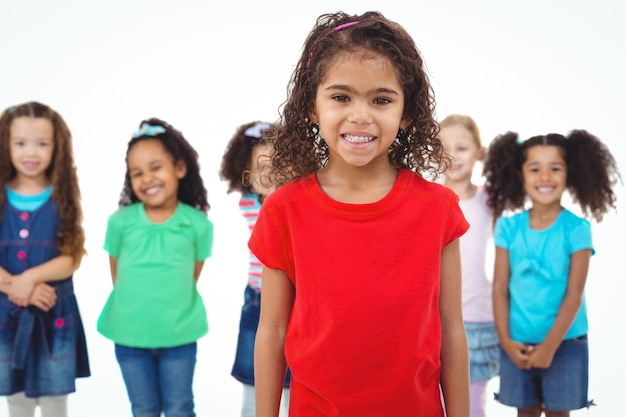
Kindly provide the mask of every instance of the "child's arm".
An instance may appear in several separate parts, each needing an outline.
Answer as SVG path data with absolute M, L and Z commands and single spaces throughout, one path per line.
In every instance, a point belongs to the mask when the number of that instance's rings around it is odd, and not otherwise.
M 466 335 L 463 321 L 461 303 L 461 274 L 460 241 L 456 239 L 444 248 L 441 255 L 441 284 L 439 306 L 442 332 L 441 349 L 441 384 L 447 417 L 469 416 L 469 355 Z
M 24 307 L 28 305 L 35 286 L 40 283 L 63 280 L 69 277 L 78 269 L 80 262 L 76 263 L 73 257 L 68 255 L 59 255 L 59 256 L 37 266 L 28 269 L 18 275 L 13 276 L 11 280 L 10 288 L 7 294 L 10 300 L 17 305 Z
M 287 368 L 286 360 L 284 354 L 284 346 L 288 322 L 290 315 L 295 292 L 292 283 L 283 271 L 271 269 L 264 267 L 262 277 L 261 310 L 254 351 L 255 386 L 256 396 L 256 417 L 278 417 L 281 395 Z
M 9 290 L 12 278 L 12 275 L 7 272 L 6 270 L 1 267 L 0 268 L 0 292 L 7 294 Z
M 509 251 L 500 247 L 496 247 L 495 255 L 493 285 L 493 304 L 495 325 L 501 347 L 507 354 L 513 363 L 520 368 L 527 369 L 529 346 L 515 341 L 510 338 L 509 327 L 509 311 L 510 307 L 509 298 L 509 280 L 510 274 Z
M 591 250 L 587 249 L 576 252 L 571 255 L 570 269 L 569 273 L 567 289 L 555 321 L 543 342 L 535 346 L 531 353 L 526 369 L 535 368 L 548 368 L 551 364 L 554 354 L 560 345 L 572 324 L 577 314 L 582 303 L 583 294 L 587 276 L 591 254 Z
M 109 260 L 110 270 L 112 280 L 112 284 L 115 285 L 117 277 L 117 267 L 118 261 L 117 257 L 109 256 Z
M 45 283 L 40 283 L 35 285 L 34 289 L 29 300 L 29 304 L 39 308 L 44 311 L 49 311 L 56 303 L 57 298 L 55 288 Z
M 198 261 L 195 263 L 194 270 L 194 281 L 197 283 L 204 265 L 204 261 Z
M 32 293 L 29 299 L 29 304 L 39 308 L 44 311 L 47 311 L 55 305 L 56 301 L 56 292 L 53 287 L 45 283 L 40 283 L 35 285 Z M 0 267 L 0 291 L 8 295 L 11 288 L 11 285 L 13 278 L 7 271 Z

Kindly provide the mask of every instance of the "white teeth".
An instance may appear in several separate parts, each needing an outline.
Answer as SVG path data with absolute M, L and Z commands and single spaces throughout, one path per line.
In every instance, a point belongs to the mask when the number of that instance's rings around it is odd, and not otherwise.
M 538 192 L 544 193 L 548 193 L 552 191 L 553 187 L 538 187 Z
M 156 187 L 152 187 L 145 190 L 144 191 L 145 194 L 149 195 L 157 193 L 160 189 L 162 187 L 157 186 Z
M 375 138 L 373 137 L 355 136 L 349 135 L 344 135 L 344 139 L 352 143 L 366 143 L 371 141 Z

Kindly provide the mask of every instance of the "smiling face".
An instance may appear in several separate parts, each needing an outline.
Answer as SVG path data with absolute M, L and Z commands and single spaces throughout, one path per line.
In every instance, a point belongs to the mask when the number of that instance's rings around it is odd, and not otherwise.
M 54 151 L 54 129 L 52 123 L 47 118 L 17 117 L 12 122 L 10 126 L 10 134 L 9 141 L 11 161 L 16 172 L 16 176 L 13 182 L 19 184 L 26 182 L 37 183 L 44 187 L 49 183 L 46 175 L 46 171 L 51 164 Z
M 451 165 L 445 172 L 446 182 L 470 182 L 476 162 L 482 159 L 484 149 L 478 143 L 476 139 L 471 132 L 461 125 L 451 125 L 442 128 L 439 135 L 445 150 L 452 158 Z
M 523 186 L 525 191 L 532 201 L 534 206 L 541 205 L 545 206 L 560 205 L 561 198 L 566 188 L 567 174 L 567 167 L 560 147 L 549 145 L 539 145 L 528 148 L 526 160 L 522 166 Z
M 341 165 L 346 167 L 358 168 L 379 166 L 389 167 L 388 150 L 395 139 L 399 129 L 409 125 L 403 120 L 404 94 L 396 69 L 386 57 L 366 50 L 360 50 L 355 52 L 340 53 L 331 62 L 325 77 L 318 87 L 313 110 L 310 115 L 311 121 L 318 123 L 321 134 L 329 148 L 329 161 L 327 167 Z
M 136 143 L 128 152 L 127 163 L 132 189 L 139 200 L 144 203 L 147 212 L 152 211 L 160 211 L 172 214 L 178 205 L 178 190 L 179 182 L 186 174 L 186 165 L 181 161 L 176 162 L 160 141 L 155 139 L 147 139 Z

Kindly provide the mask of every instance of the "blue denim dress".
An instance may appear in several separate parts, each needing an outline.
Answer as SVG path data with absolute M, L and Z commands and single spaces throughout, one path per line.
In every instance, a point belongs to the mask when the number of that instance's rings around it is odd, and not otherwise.
M 241 310 L 240 324 L 235 359 L 231 373 L 234 378 L 243 383 L 249 385 L 254 385 L 254 346 L 260 314 L 260 301 L 261 293 L 254 290 L 251 286 L 246 286 L 244 294 L 244 304 Z M 284 384 L 284 388 L 289 388 L 291 375 L 288 369 Z
M 90 376 L 85 334 L 70 276 L 64 280 L 49 283 L 56 288 L 57 302 L 50 311 L 45 312 L 33 306 L 22 308 L 10 302 L 5 293 L 0 293 L 0 395 L 8 395 L 23 391 L 27 397 L 62 395 L 75 392 L 75 378 Z M 55 243 L 60 221 L 56 205 L 50 197 L 39 209 L 31 212 L 18 210 L 8 203 L 4 204 L 0 233 L 0 266 L 13 275 L 57 257 L 59 253 Z

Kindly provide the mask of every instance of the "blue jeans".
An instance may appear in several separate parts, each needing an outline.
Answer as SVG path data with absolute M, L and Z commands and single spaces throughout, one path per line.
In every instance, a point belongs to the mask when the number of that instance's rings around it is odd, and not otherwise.
M 192 384 L 196 360 L 197 346 L 195 342 L 190 344 L 168 348 L 135 348 L 115 344 L 115 351 L 132 407 L 133 417 L 160 417 L 162 410 L 166 417 L 195 417 Z
M 586 335 L 562 341 L 555 353 L 550 367 L 546 369 L 535 368 L 528 370 L 523 370 L 517 367 L 502 349 L 501 354 L 500 391 L 495 398 L 502 404 L 518 408 L 527 408 L 542 405 L 547 411 L 568 411 L 587 407 L 591 404 L 587 397 L 588 393 L 588 340 Z
M 254 385 L 254 346 L 260 314 L 261 293 L 254 290 L 251 286 L 246 286 L 244 294 L 244 304 L 241 310 L 238 339 L 237 343 L 235 359 L 232 369 L 231 374 L 234 378 L 246 385 Z M 283 387 L 288 390 L 291 374 L 288 368 Z

